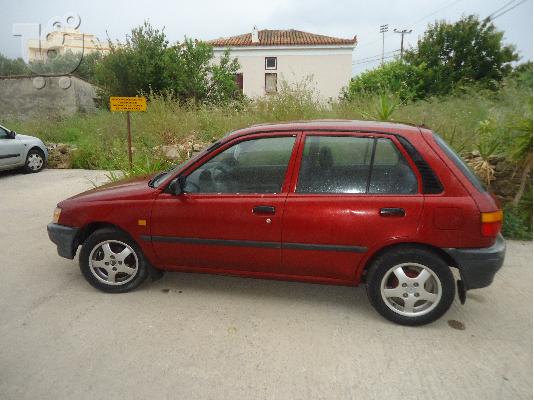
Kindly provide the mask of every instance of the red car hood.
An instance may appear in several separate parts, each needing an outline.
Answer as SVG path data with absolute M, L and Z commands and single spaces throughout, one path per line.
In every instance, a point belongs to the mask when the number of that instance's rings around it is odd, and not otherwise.
M 88 202 L 110 201 L 119 200 L 129 200 L 142 199 L 153 196 L 156 191 L 157 190 L 147 185 L 151 176 L 145 176 L 141 177 L 131 178 L 106 184 L 97 188 L 86 191 L 69 198 L 65 202 L 75 201 Z

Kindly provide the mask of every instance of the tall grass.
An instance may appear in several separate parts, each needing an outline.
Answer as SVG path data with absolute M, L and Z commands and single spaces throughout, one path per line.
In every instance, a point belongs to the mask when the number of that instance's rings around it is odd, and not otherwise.
M 442 98 L 433 98 L 406 104 L 387 104 L 383 96 L 365 96 L 350 102 L 321 103 L 305 85 L 286 86 L 276 95 L 254 101 L 222 107 L 181 104 L 168 96 L 150 95 L 147 113 L 131 113 L 134 154 L 134 164 L 145 165 L 147 157 L 155 157 L 153 147 L 164 144 L 177 144 L 192 135 L 200 141 L 209 142 L 218 138 L 230 131 L 259 123 L 328 118 L 357 119 L 384 119 L 428 126 L 442 135 L 458 151 L 469 151 L 477 149 L 477 132 L 484 121 L 490 121 L 495 126 L 502 129 L 510 124 L 510 120 L 532 117 L 531 100 L 531 89 L 511 82 L 505 84 L 499 92 L 488 92 L 475 89 Z M 78 149 L 73 160 L 75 168 L 123 169 L 127 164 L 126 121 L 125 113 L 110 113 L 105 109 L 92 114 L 80 114 L 63 119 L 46 118 L 23 120 L 2 118 L 4 124 L 17 131 L 37 136 L 46 142 L 74 144 Z

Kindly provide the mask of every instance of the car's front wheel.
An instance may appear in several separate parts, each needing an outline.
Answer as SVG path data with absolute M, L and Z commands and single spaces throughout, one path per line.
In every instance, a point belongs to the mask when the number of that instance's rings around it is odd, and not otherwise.
M 31 149 L 27 155 L 26 162 L 24 168 L 25 172 L 30 173 L 36 173 L 40 171 L 44 168 L 45 164 L 45 159 L 44 155 L 42 151 L 37 149 Z
M 127 292 L 136 288 L 145 280 L 148 274 L 147 266 L 142 253 L 138 246 L 127 234 L 115 229 L 100 229 L 91 234 L 83 244 L 79 260 L 80 268 L 87 281 L 94 287 L 106 292 L 115 293 Z
M 373 263 L 368 271 L 366 283 L 368 296 L 372 304 L 378 312 L 386 318 L 399 324 L 416 326 L 432 322 L 439 318 L 450 308 L 455 296 L 455 287 L 454 278 L 448 265 L 437 253 L 421 248 L 409 247 L 407 248 L 398 248 L 380 255 Z

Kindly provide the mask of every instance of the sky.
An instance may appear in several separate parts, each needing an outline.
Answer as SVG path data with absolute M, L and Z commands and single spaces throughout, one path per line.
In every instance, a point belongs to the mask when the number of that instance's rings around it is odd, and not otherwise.
M 99 39 L 104 41 L 108 38 L 122 40 L 135 27 L 147 20 L 157 28 L 165 28 L 166 35 L 171 42 L 183 40 L 184 36 L 205 40 L 250 32 L 254 24 L 260 29 L 294 29 L 331 36 L 351 38 L 356 34 L 358 42 L 353 54 L 353 75 L 378 66 L 382 48 L 382 37 L 378 30 L 380 25 L 389 23 L 389 31 L 385 36 L 385 56 L 394 56 L 392 52 L 400 48 L 400 35 L 394 33 L 393 29 L 412 29 L 412 33 L 405 36 L 405 47 L 415 46 L 418 38 L 424 33 L 427 24 L 437 19 L 456 22 L 462 15 L 476 14 L 483 18 L 509 3 L 513 5 L 524 0 L 389 0 L 329 0 L 271 0 L 264 2 L 245 0 L 203 0 L 187 1 L 157 0 L 138 2 L 131 0 L 95 0 L 79 2 L 68 0 L 31 1 L 25 0 L 0 0 L 0 53 L 13 58 L 22 56 L 21 38 L 13 36 L 13 24 L 24 23 L 40 23 L 45 31 L 48 23 L 54 17 L 61 19 L 66 15 L 77 14 L 81 18 L 80 31 L 97 35 Z M 526 0 L 492 22 L 505 33 L 505 43 L 514 44 L 522 57 L 521 61 L 532 60 L 533 54 L 532 14 L 533 0 Z

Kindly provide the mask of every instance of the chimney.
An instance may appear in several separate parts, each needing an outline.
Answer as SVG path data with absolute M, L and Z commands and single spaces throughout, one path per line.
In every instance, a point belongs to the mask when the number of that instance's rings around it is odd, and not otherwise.
M 259 37 L 259 32 L 257 26 L 254 25 L 252 31 L 252 43 L 257 44 L 261 43 L 260 42 Z

